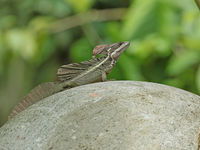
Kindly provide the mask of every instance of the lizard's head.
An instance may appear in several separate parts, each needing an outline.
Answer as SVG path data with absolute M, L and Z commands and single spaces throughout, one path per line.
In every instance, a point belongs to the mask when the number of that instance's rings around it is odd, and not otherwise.
M 96 55 L 101 54 L 106 55 L 110 55 L 113 59 L 117 60 L 124 51 L 130 44 L 130 42 L 116 42 L 118 43 L 110 44 L 100 45 L 96 46 L 93 50 L 93 57 L 94 59 Z

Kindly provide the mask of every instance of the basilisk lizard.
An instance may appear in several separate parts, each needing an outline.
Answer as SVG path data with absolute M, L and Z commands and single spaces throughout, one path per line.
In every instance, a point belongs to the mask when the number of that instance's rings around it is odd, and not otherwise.
M 121 54 L 123 53 L 130 44 L 129 42 L 119 42 L 112 44 L 100 45 L 96 46 L 93 51 L 93 59 L 86 61 L 64 65 L 63 65 L 58 69 L 57 76 L 57 81 L 53 82 L 49 82 L 41 84 L 36 87 L 26 96 L 24 98 L 17 106 L 15 106 L 9 117 L 10 118 L 14 117 L 15 115 L 24 110 L 31 105 L 44 98 L 59 92 L 73 87 L 87 84 L 100 81 L 105 81 L 106 79 L 106 74 L 110 73 L 112 69 L 116 63 Z M 104 56 L 97 58 L 94 57 L 99 54 L 104 54 Z

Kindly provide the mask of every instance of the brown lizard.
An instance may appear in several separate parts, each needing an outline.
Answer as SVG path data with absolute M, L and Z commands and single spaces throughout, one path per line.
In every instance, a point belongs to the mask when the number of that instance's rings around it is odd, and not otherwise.
M 116 42 L 118 43 L 104 45 L 100 45 L 95 47 L 93 52 L 93 59 L 86 61 L 64 65 L 59 68 L 57 74 L 57 78 L 58 80 L 54 82 L 49 82 L 41 84 L 36 87 L 26 96 L 24 98 L 17 106 L 15 106 L 11 113 L 9 117 L 10 118 L 14 117 L 15 115 L 24 110 L 31 105 L 44 98 L 52 95 L 59 92 L 73 87 L 87 84 L 100 81 L 105 81 L 106 79 L 106 74 L 110 73 L 112 69 L 121 55 L 126 49 L 130 44 L 129 42 Z M 103 56 L 98 58 L 94 58 L 97 54 L 106 54 Z

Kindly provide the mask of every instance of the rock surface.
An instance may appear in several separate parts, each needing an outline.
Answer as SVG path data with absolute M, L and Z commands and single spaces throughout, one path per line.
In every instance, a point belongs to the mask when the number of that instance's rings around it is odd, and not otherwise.
M 97 83 L 73 88 L 53 95 L 33 105 L 18 115 L 13 119 L 7 122 L 4 126 L 0 128 L 0 150 L 197 150 L 197 145 L 198 133 L 200 126 L 200 97 L 194 94 L 176 88 L 154 83 L 130 81 L 110 81 L 112 82 Z

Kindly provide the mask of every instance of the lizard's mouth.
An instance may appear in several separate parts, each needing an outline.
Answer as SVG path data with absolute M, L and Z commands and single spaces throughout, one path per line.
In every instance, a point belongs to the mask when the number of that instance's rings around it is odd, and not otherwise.
M 119 46 L 120 45 L 112 54 L 111 52 L 111 57 L 116 60 L 120 57 L 123 52 L 129 47 L 130 43 L 131 42 L 125 41 L 127 42 L 119 42 Z

